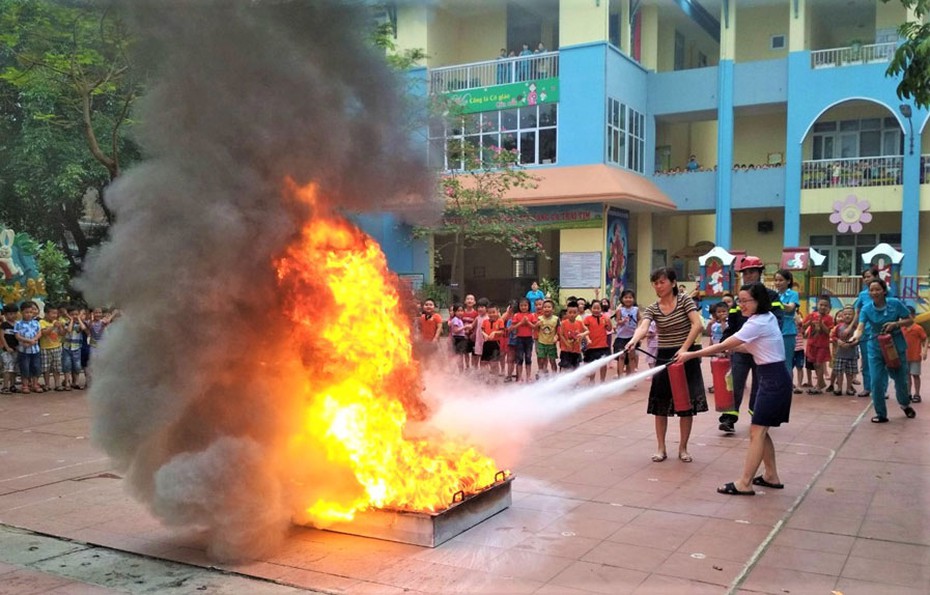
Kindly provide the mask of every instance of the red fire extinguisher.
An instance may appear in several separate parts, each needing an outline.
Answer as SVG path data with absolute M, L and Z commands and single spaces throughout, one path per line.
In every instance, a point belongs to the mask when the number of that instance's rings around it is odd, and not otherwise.
M 896 369 L 900 368 L 901 364 L 900 358 L 898 352 L 891 335 L 889 334 L 879 334 L 877 338 L 880 350 L 887 368 L 892 369 Z
M 674 408 L 676 412 L 686 412 L 691 411 L 692 407 L 689 388 L 683 362 L 676 362 L 668 365 L 668 372 L 671 389 Z
M 729 358 L 711 358 L 711 370 L 713 379 L 715 406 L 716 412 L 728 412 L 734 410 L 734 401 L 732 387 L 732 376 L 730 372 L 730 362 Z

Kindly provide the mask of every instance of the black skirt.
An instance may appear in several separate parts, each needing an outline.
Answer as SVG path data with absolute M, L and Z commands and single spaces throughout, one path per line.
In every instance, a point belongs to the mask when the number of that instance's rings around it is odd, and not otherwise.
M 755 371 L 757 389 L 751 402 L 751 424 L 770 427 L 776 427 L 784 423 L 788 423 L 793 393 L 792 378 L 783 361 L 769 364 L 757 365 Z
M 708 411 L 708 406 L 700 363 L 700 357 L 685 362 L 684 366 L 690 394 L 692 407 L 690 411 L 675 412 L 668 372 L 664 369 L 653 377 L 648 402 L 647 413 L 652 415 L 665 416 L 692 416 L 698 413 Z M 679 348 L 659 347 L 657 355 L 657 360 L 659 364 L 665 363 L 677 353 Z M 691 346 L 691 351 L 699 350 L 700 346 Z

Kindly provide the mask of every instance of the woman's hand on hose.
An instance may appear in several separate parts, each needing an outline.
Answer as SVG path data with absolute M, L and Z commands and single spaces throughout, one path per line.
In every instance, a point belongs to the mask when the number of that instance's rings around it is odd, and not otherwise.
M 683 363 L 689 360 L 699 357 L 696 352 L 690 351 L 684 347 L 678 351 L 672 359 L 672 363 L 680 362 Z

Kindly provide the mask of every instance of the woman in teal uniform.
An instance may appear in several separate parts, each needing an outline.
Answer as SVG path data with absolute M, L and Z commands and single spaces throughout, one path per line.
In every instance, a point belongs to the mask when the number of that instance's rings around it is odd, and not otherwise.
M 858 343 L 865 332 L 870 337 L 867 348 L 868 363 L 871 376 L 871 398 L 876 415 L 870 420 L 874 423 L 884 423 L 889 421 L 884 397 L 887 389 L 889 376 L 894 380 L 896 398 L 907 418 L 916 418 L 916 412 L 910 405 L 906 360 L 906 341 L 900 329 L 914 323 L 909 311 L 900 300 L 887 296 L 887 285 L 882 279 L 874 278 L 869 282 L 868 289 L 871 302 L 864 305 L 860 312 L 859 320 L 860 324 L 852 338 L 853 343 Z M 900 362 L 899 368 L 891 369 L 886 366 L 877 337 L 882 334 L 891 334 Z

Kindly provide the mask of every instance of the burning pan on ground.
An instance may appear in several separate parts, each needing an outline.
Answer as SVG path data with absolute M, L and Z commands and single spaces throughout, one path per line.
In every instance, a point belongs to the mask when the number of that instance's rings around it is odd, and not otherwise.
M 495 483 L 479 492 L 466 496 L 463 491 L 458 493 L 453 504 L 440 512 L 423 512 L 403 510 L 374 509 L 358 512 L 352 522 L 339 522 L 327 527 L 329 531 L 430 547 L 435 547 L 460 534 L 509 507 L 512 503 L 511 486 L 514 476 L 498 472 Z

